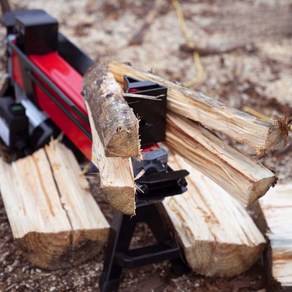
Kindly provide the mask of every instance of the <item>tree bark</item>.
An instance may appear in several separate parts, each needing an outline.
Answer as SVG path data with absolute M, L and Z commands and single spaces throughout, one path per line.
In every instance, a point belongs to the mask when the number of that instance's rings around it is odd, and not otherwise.
M 123 91 L 119 85 L 115 80 L 111 72 L 104 66 L 97 64 L 90 68 L 83 79 L 83 94 L 88 106 L 87 109 L 91 114 L 95 127 L 105 151 L 105 155 L 111 157 L 140 157 L 140 143 L 138 129 L 139 131 L 139 122 L 132 110 L 123 97 Z
M 276 179 L 275 174 L 263 166 L 258 162 L 252 160 L 234 149 L 225 143 L 206 129 L 201 126 L 179 116 L 169 112 L 167 119 L 167 124 L 166 141 L 167 145 L 177 153 L 183 156 L 194 167 L 198 169 L 217 183 L 239 202 L 246 206 L 250 205 L 257 199 L 265 194 L 268 189 L 275 183 Z
M 109 62 L 109 68 L 118 82 L 123 83 L 123 75 L 127 75 L 136 79 L 152 81 L 167 87 L 168 89 L 168 109 L 169 109 L 183 116 L 200 123 L 211 129 L 217 130 L 229 136 L 239 142 L 248 145 L 256 150 L 256 153 L 261 154 L 271 151 L 283 148 L 288 142 L 288 126 L 279 119 L 274 119 L 268 122 L 263 121 L 253 116 L 235 109 L 229 108 L 218 101 L 211 98 L 201 93 L 183 87 L 177 84 L 170 82 L 151 73 L 142 71 L 128 65 L 117 62 Z
M 50 145 L 25 158 L 18 160 L 10 165 L 0 160 L 0 188 L 6 211 L 14 237 L 25 257 L 33 264 L 41 268 L 52 270 L 62 268 L 68 268 L 79 264 L 97 255 L 107 240 L 109 229 L 109 225 L 89 191 L 88 182 L 82 174 L 78 164 L 72 152 L 59 143 L 53 142 Z
M 183 249 L 186 260 L 190 267 L 196 272 L 206 276 L 220 276 L 231 277 L 240 274 L 247 270 L 256 262 L 264 248 L 265 242 L 264 238 L 244 208 L 215 183 L 199 172 L 191 167 L 187 162 L 177 155 L 169 157 L 169 165 L 176 170 L 186 168 L 191 174 L 187 177 L 188 187 L 188 191 L 182 195 L 166 198 L 164 201 L 164 206 L 176 232 L 179 241 Z

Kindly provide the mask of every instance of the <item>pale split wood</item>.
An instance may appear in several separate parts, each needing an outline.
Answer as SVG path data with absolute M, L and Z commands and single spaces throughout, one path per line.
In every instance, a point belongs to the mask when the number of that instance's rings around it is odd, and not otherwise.
M 109 68 L 118 82 L 122 83 L 124 74 L 137 79 L 152 81 L 167 87 L 168 91 L 168 109 L 169 109 L 183 116 L 200 123 L 211 129 L 217 130 L 240 142 L 250 146 L 255 149 L 258 154 L 260 154 L 283 148 L 288 143 L 288 127 L 275 118 L 269 121 L 263 121 L 253 116 L 238 110 L 226 106 L 220 102 L 201 93 L 188 89 L 159 77 L 151 73 L 146 72 L 129 65 L 113 61 L 108 64 Z
M 105 155 L 111 157 L 140 157 L 139 122 L 133 111 L 123 97 L 123 91 L 122 89 L 106 66 L 96 64 L 88 70 L 83 79 L 83 87 L 82 94 L 83 94 L 94 122 L 96 131 L 97 131 L 104 148 Z
M 269 271 L 273 278 L 281 285 L 282 289 L 287 288 L 292 289 L 292 215 L 292 183 L 288 183 L 286 184 L 278 185 L 267 193 L 266 196 L 259 200 L 268 228 L 267 235 L 269 239 L 271 250 L 270 258 L 267 262 L 271 262 L 271 270 Z
M 99 252 L 107 240 L 109 231 L 109 225 L 89 191 L 88 183 L 82 174 L 77 162 L 71 151 L 60 144 L 55 142 L 44 149 L 40 149 L 32 155 L 17 161 L 10 165 L 0 160 L 0 189 L 13 235 L 24 255 L 31 263 L 41 268 L 48 269 L 68 268 L 91 258 Z
M 135 215 L 135 193 L 136 189 L 135 186 L 131 160 L 130 158 L 112 157 L 106 157 L 104 151 L 103 145 L 97 132 L 95 126 L 87 101 L 84 102 L 88 111 L 88 115 L 92 133 L 92 162 L 99 169 L 100 177 L 100 187 L 101 189 L 112 206 L 124 213 L 130 215 Z
M 183 159 L 177 155 L 172 155 L 169 159 L 169 164 L 174 170 L 187 169 L 191 174 L 187 177 L 188 187 L 187 192 L 181 195 L 170 197 L 165 199 L 163 204 L 177 234 L 177 238 L 183 249 L 187 263 L 196 272 L 206 276 L 220 276 L 231 277 L 240 274 L 247 270 L 256 262 L 264 248 L 265 240 L 246 210 L 220 187 L 207 177 L 193 168 Z
M 79 165 L 72 152 L 67 150 L 65 146 L 59 143 L 52 142 L 50 146 L 45 146 L 46 153 L 50 162 L 55 181 L 61 194 L 60 200 L 64 208 L 68 215 L 68 218 L 73 229 L 79 231 L 73 233 L 72 244 L 77 246 L 82 236 L 88 236 L 88 239 L 93 241 L 97 240 L 96 235 L 98 234 L 82 234 L 83 229 L 89 230 L 100 229 L 104 229 L 104 226 L 107 226 L 107 222 L 105 218 L 102 214 L 90 192 L 89 185 L 85 177 L 81 172 Z M 72 196 L 73 193 L 81 194 L 77 196 Z M 64 171 L 64 169 L 70 169 L 70 171 Z
M 216 136 L 206 129 L 201 126 L 179 116 L 169 112 L 167 118 L 166 142 L 169 147 L 187 159 L 192 166 L 198 169 L 217 183 L 237 200 L 245 206 L 249 205 L 257 199 L 265 194 L 268 189 L 275 183 L 276 177 L 273 173 L 259 162 L 255 161 L 250 158 L 245 156 L 230 146 L 226 144 Z

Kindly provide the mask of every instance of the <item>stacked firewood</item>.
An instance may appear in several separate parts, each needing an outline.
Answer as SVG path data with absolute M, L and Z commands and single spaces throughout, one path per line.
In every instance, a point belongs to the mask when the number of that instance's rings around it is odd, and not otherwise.
M 165 200 L 164 206 L 171 225 L 175 230 L 183 249 L 186 260 L 193 270 L 204 275 L 234 276 L 250 268 L 260 256 L 265 245 L 265 239 L 245 209 L 268 191 L 276 182 L 276 175 L 260 163 L 259 159 L 252 159 L 233 148 L 217 136 L 215 132 L 220 132 L 239 142 L 252 147 L 258 156 L 285 147 L 288 139 L 288 126 L 280 119 L 273 119 L 269 121 L 263 121 L 246 113 L 225 106 L 216 100 L 163 79 L 151 73 L 141 71 L 131 66 L 111 61 L 107 69 L 98 65 L 92 68 L 85 76 L 83 90 L 93 135 L 93 161 L 100 170 L 101 186 L 111 204 L 126 214 L 135 215 L 135 186 L 130 157 L 134 156 L 139 157 L 138 121 L 124 101 L 121 87 L 124 75 L 140 80 L 147 80 L 168 87 L 168 104 L 166 146 L 171 150 L 169 165 L 175 169 L 187 168 L 190 172 L 188 192 L 181 196 L 176 196 Z
M 128 215 L 135 215 L 135 196 L 136 190 L 131 157 L 141 158 L 138 120 L 124 98 L 124 93 L 121 88 L 124 75 L 140 80 L 147 80 L 168 87 L 168 103 L 166 145 L 169 149 L 169 164 L 174 170 L 187 169 L 190 173 L 188 179 L 188 191 L 182 195 L 169 198 L 164 201 L 166 220 L 174 230 L 182 247 L 186 261 L 193 270 L 206 276 L 234 276 L 247 270 L 257 261 L 265 246 L 266 240 L 253 221 L 245 208 L 264 195 L 276 182 L 276 175 L 260 163 L 260 159 L 254 159 L 243 154 L 230 146 L 215 134 L 219 132 L 254 149 L 255 154 L 261 155 L 282 148 L 287 144 L 289 127 L 279 118 L 263 121 L 255 117 L 224 105 L 218 101 L 204 95 L 163 79 L 151 73 L 138 70 L 131 66 L 112 61 L 107 67 L 99 65 L 93 66 L 84 77 L 82 93 L 88 113 L 93 142 L 92 161 L 98 168 L 100 177 L 100 188 L 113 206 Z M 31 156 L 8 165 L 0 160 L 0 187 L 14 236 L 19 241 L 29 260 L 37 265 L 47 268 L 64 267 L 72 264 L 76 264 L 98 252 L 105 242 L 108 231 L 108 225 L 101 212 L 88 192 L 88 186 L 71 152 L 62 145 L 54 144 L 38 151 Z M 29 212 L 36 204 L 41 207 L 39 212 Z M 81 247 L 90 242 L 94 243 L 88 248 L 86 253 Z M 39 255 L 45 251 L 41 261 Z M 25 202 L 24 196 L 28 193 L 27 198 Z M 61 221 L 62 225 L 55 223 Z
M 188 191 L 181 196 L 177 196 L 166 199 L 164 203 L 165 209 L 183 249 L 186 260 L 193 270 L 204 275 L 234 276 L 250 268 L 262 254 L 266 241 L 264 237 L 251 218 L 245 207 L 250 206 L 266 193 L 276 182 L 276 177 L 274 173 L 261 164 L 260 159 L 252 158 L 239 152 L 217 136 L 218 132 L 254 149 L 255 155 L 261 156 L 272 151 L 285 147 L 288 140 L 289 125 L 279 118 L 263 121 L 244 112 L 228 107 L 216 100 L 204 95 L 163 79 L 151 73 L 142 71 L 128 65 L 112 61 L 108 66 L 117 81 L 122 84 L 124 75 L 140 80 L 148 80 L 167 87 L 168 91 L 168 106 L 166 144 L 173 154 L 170 157 L 169 164 L 174 169 L 188 169 L 190 173 L 188 179 Z

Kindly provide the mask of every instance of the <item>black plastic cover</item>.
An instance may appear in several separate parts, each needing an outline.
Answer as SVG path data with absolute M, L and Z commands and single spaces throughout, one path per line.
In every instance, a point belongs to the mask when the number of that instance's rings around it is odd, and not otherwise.
M 25 147 L 28 137 L 29 122 L 27 117 L 25 113 L 25 108 L 20 104 L 15 102 L 12 97 L 0 97 L 0 121 L 1 127 L 0 132 L 0 136 L 7 146 L 14 149 L 21 150 L 22 147 Z
M 57 20 L 48 14 L 44 11 L 39 9 L 29 10 L 19 11 L 15 13 L 15 27 L 14 29 L 17 36 L 17 44 L 20 48 L 25 54 L 46 54 L 57 50 L 58 46 L 58 24 Z
M 147 96 L 156 97 L 158 99 L 148 99 L 136 97 L 124 97 L 140 121 L 139 126 L 139 132 L 141 140 L 141 145 L 143 146 L 163 141 L 165 139 L 166 125 L 167 99 L 167 88 L 158 84 L 152 82 L 146 81 L 140 81 L 130 77 L 124 75 L 124 91 L 130 93 Z

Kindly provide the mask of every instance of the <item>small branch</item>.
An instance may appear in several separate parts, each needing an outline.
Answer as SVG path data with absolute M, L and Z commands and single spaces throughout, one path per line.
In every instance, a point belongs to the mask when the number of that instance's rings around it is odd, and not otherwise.
M 163 1 L 161 0 L 155 0 L 155 1 L 152 7 L 146 16 L 145 21 L 141 28 L 135 33 L 128 43 L 129 46 L 138 45 L 142 45 L 145 35 L 151 24 L 158 14 L 160 10 L 160 7 Z

